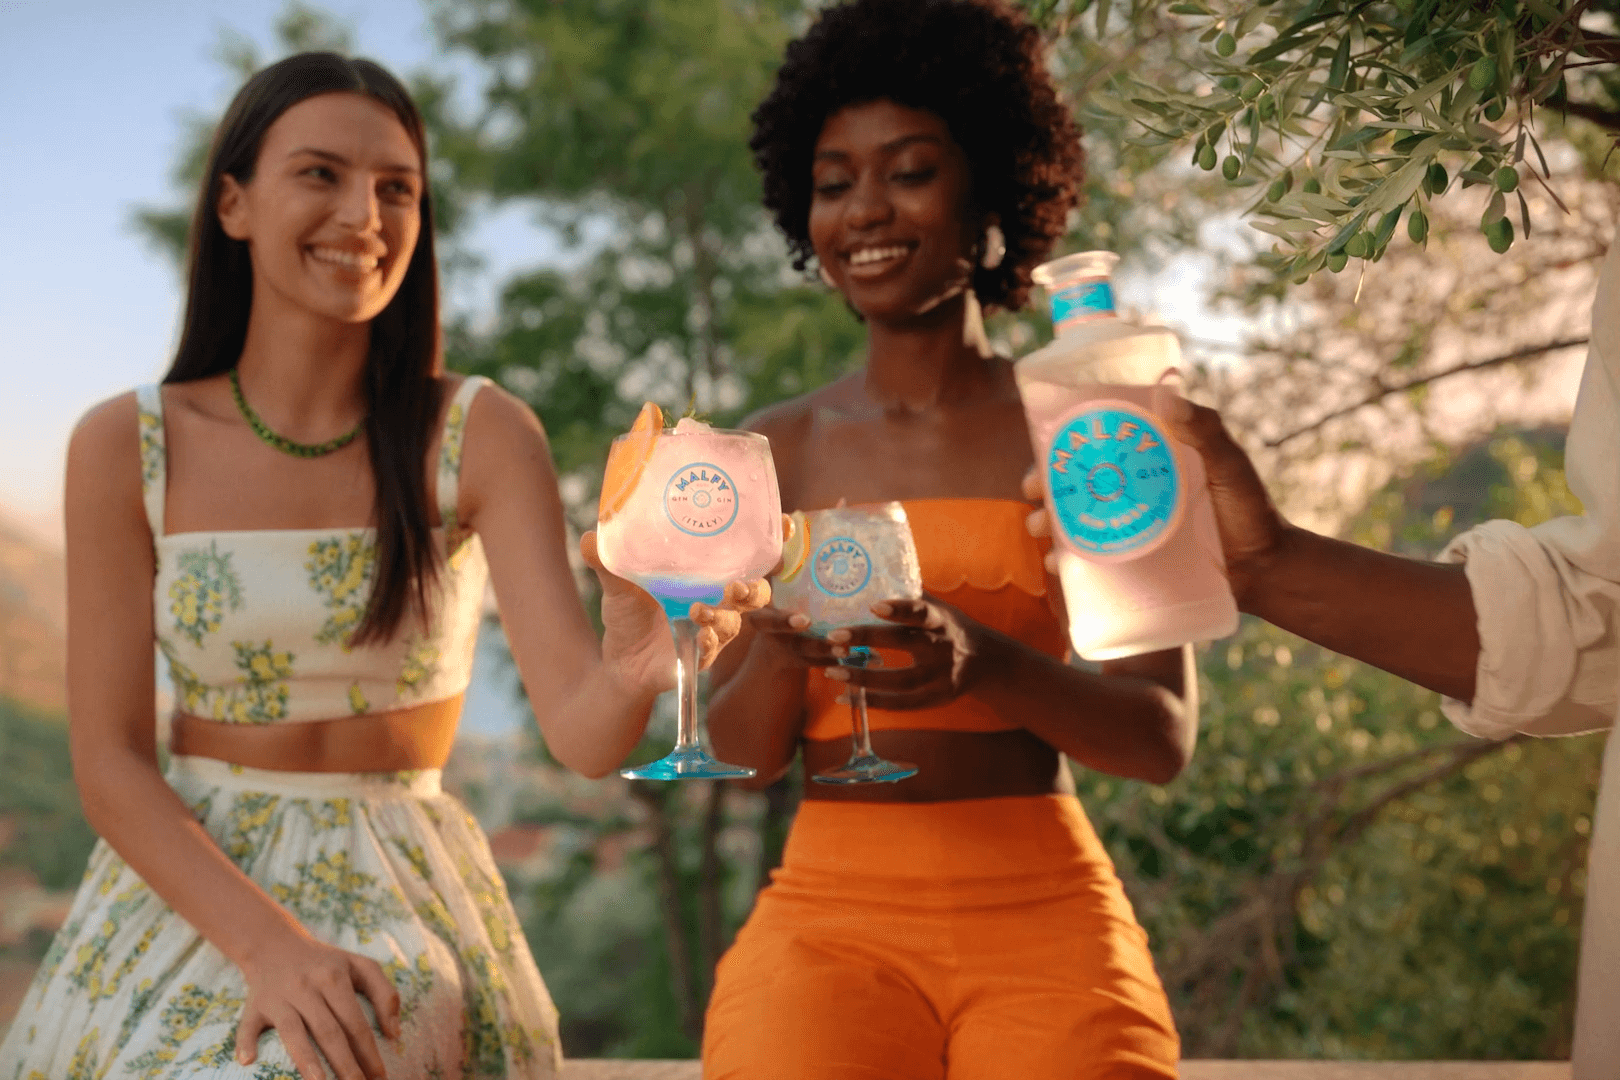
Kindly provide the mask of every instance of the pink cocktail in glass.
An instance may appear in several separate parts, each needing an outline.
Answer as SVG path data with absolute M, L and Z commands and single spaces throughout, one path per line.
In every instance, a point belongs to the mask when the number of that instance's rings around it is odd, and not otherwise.
M 670 432 L 642 428 L 616 439 L 608 461 L 608 480 L 618 483 L 609 499 L 606 489 L 598 525 L 598 551 L 606 569 L 637 584 L 659 600 L 671 622 L 677 657 L 679 735 L 675 749 L 665 758 L 641 768 L 620 771 L 627 777 L 657 779 L 747 777 L 756 770 L 719 763 L 702 750 L 697 733 L 696 677 L 698 672 L 697 628 L 688 616 L 692 603 L 719 604 L 728 582 L 763 577 L 780 561 L 783 539 L 779 492 L 768 440 L 754 433 L 719 429 L 685 418 Z

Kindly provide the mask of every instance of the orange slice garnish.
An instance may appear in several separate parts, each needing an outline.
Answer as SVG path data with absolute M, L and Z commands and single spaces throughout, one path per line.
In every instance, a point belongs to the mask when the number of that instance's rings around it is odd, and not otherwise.
M 615 441 L 608 456 L 599 503 L 599 521 L 606 521 L 625 507 L 637 485 L 663 428 L 663 413 L 657 404 L 648 402 L 643 405 L 627 435 Z
M 793 526 L 792 533 L 784 545 L 782 568 L 777 577 L 780 582 L 791 582 L 803 568 L 808 558 L 811 538 L 809 524 L 803 512 L 797 510 L 790 514 Z

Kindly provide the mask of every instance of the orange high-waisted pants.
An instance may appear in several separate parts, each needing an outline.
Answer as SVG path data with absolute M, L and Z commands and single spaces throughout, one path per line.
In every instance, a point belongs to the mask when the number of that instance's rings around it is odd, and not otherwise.
M 911 804 L 803 802 L 778 870 L 719 967 L 702 1045 L 705 1080 L 1162 1080 L 1176 1077 L 1180 1043 L 1147 944 L 1109 859 L 1076 798 L 1054 795 Z

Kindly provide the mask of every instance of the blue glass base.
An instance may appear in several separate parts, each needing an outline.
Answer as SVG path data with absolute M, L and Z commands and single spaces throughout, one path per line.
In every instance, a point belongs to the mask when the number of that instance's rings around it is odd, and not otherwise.
M 667 617 L 672 621 L 688 617 L 692 603 L 703 603 L 713 607 L 719 606 L 724 596 L 724 587 L 705 582 L 686 582 L 675 580 L 662 579 L 643 582 L 643 587 L 659 601 Z
M 813 774 L 811 780 L 823 784 L 844 785 L 870 783 L 892 783 L 914 776 L 920 770 L 913 764 L 902 762 L 891 762 L 874 755 L 854 756 L 841 767 Z
M 620 770 L 620 775 L 625 778 L 667 781 L 687 779 L 740 779 L 754 777 L 758 771 L 750 767 L 737 766 L 717 761 L 699 746 L 688 749 L 676 749 L 663 758 L 639 767 Z

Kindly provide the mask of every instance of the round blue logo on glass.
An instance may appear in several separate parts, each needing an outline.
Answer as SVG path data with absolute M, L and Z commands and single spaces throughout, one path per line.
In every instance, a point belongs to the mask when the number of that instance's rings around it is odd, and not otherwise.
M 1047 483 L 1055 518 L 1064 538 L 1081 553 L 1110 559 L 1135 557 L 1147 553 L 1168 537 L 1169 529 L 1176 523 L 1184 494 L 1180 471 L 1164 430 L 1149 412 L 1123 401 L 1089 402 L 1067 418 L 1053 437 L 1046 460 Z
M 863 590 L 871 579 L 871 558 L 866 548 L 851 537 L 838 536 L 828 539 L 819 546 L 812 557 L 812 580 L 818 590 L 829 596 L 843 598 L 854 596 Z
M 728 529 L 736 519 L 739 504 L 735 487 L 727 474 L 716 466 L 705 462 L 696 462 L 684 466 L 673 474 L 666 485 L 664 501 L 667 516 L 677 529 L 689 535 L 703 537 L 718 535 Z

